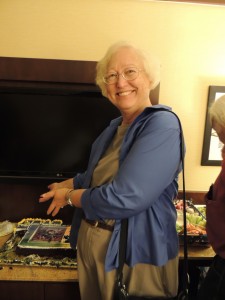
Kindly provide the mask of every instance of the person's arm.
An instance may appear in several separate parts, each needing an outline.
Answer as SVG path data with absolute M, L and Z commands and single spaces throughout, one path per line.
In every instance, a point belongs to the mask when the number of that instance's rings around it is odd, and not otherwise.
M 161 112 L 154 115 L 140 132 L 135 139 L 125 158 L 121 164 L 119 169 L 115 177 L 111 183 L 106 184 L 93 188 L 89 188 L 83 193 L 81 201 L 83 211 L 87 219 L 119 219 L 128 218 L 141 212 L 147 209 L 157 200 L 167 187 L 175 182 L 181 167 L 180 148 L 180 132 L 177 119 L 171 114 L 167 112 Z M 176 187 L 173 185 L 175 193 Z
M 50 191 L 42 194 L 39 199 L 39 203 L 45 202 L 51 199 L 52 199 L 52 201 L 47 211 L 47 215 L 52 214 L 52 216 L 54 216 L 58 213 L 60 209 L 69 204 L 71 205 L 71 204 L 76 207 L 81 207 L 81 202 L 80 200 L 84 190 L 82 189 L 78 189 L 74 190 L 74 178 L 71 178 L 58 183 L 57 182 L 50 184 L 48 187 Z

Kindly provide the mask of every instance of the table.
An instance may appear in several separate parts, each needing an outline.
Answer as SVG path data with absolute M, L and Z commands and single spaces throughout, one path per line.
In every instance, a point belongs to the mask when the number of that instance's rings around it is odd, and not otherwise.
M 78 282 L 78 273 L 76 268 L 65 268 L 61 267 L 59 268 L 53 267 L 39 266 L 19 265 L 5 264 L 0 266 L 0 281 L 15 282 L 29 282 L 33 281 L 40 282 L 48 282 L 67 283 Z M 199 279 L 199 266 L 209 266 L 215 254 L 212 247 L 206 247 L 188 246 L 188 264 L 190 279 L 190 292 L 192 296 L 191 300 L 195 298 L 197 291 Z M 181 246 L 179 251 L 180 263 L 181 270 L 183 266 L 183 247 Z M 10 235 L 4 237 L 0 237 L 0 247 L 6 242 Z M 79 299 L 79 296 L 76 297 Z M 182 272 L 180 269 L 180 273 Z
M 201 278 L 201 268 L 209 267 L 211 264 L 212 260 L 215 255 L 215 253 L 211 246 L 210 247 L 206 247 L 188 246 L 188 261 L 187 265 L 189 277 L 189 298 L 193 300 L 197 299 L 197 294 L 199 285 Z M 184 251 L 183 247 L 180 247 L 179 256 L 180 257 L 179 272 L 180 290 L 182 287 L 182 283 L 183 277 L 182 279 L 184 268 Z
M 21 280 L 30 281 L 28 280 L 37 281 L 56 281 L 63 282 L 78 281 L 78 276 L 77 269 L 73 268 L 62 268 L 64 267 L 57 268 L 41 266 L 12 265 L 2 265 L 0 268 L 0 280 Z M 197 265 L 209 266 L 215 254 L 212 247 L 206 247 L 188 246 L 188 261 L 192 261 Z M 9 239 L 10 235 L 6 235 L 8 236 L 0 237 L 0 249 L 5 242 Z M 180 260 L 183 260 L 184 255 L 184 251 L 181 245 L 179 253 Z
M 0 280 L 24 281 L 42 281 L 65 282 L 74 282 L 78 280 L 77 268 L 66 268 L 62 267 L 58 268 L 54 267 L 38 266 L 23 265 L 9 264 L 0 265 Z M 5 242 L 9 239 L 11 235 L 6 235 L 8 236 L 0 237 L 0 249 Z
M 28 280 L 37 281 L 50 281 L 71 282 L 78 281 L 77 269 L 73 268 L 62 268 L 64 267 L 57 268 L 41 266 L 13 265 L 2 265 L 0 271 L 0 280 L 17 280 L 30 281 Z M 212 259 L 215 255 L 215 253 L 211 247 L 206 247 L 188 246 L 188 260 L 193 262 L 197 265 L 201 265 L 206 266 L 211 263 Z M 10 235 L 6 235 L 8 236 L 0 237 L 0 247 L 9 239 Z M 180 260 L 183 260 L 183 248 L 181 245 L 179 253 Z
M 215 253 L 211 246 L 209 247 L 188 246 L 188 259 L 191 260 L 196 260 L 200 261 L 201 260 L 207 261 L 208 259 L 210 262 L 215 255 Z M 179 252 L 179 256 L 182 260 L 184 255 L 184 250 L 182 246 L 181 245 Z

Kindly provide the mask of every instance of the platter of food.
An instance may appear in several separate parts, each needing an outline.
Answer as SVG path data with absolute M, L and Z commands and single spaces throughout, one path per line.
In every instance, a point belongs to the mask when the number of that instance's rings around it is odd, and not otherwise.
M 205 205 L 194 205 L 191 200 L 186 200 L 185 204 L 186 212 L 186 226 L 187 238 L 187 242 L 189 245 L 198 246 L 206 246 L 206 247 L 210 246 L 207 238 L 206 227 L 206 209 Z M 184 242 L 184 229 L 183 206 L 183 200 L 176 200 L 174 203 L 177 213 L 177 218 L 176 227 L 180 242 L 181 246 Z

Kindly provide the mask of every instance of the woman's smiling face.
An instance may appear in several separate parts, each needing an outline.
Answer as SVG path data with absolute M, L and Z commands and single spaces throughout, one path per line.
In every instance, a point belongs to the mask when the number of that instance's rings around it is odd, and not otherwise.
M 128 114 L 134 114 L 136 111 L 138 115 L 146 107 L 151 105 L 149 95 L 151 87 L 151 83 L 145 72 L 143 68 L 143 64 L 142 60 L 132 48 L 124 47 L 118 50 L 112 57 L 108 65 L 107 74 L 114 72 L 119 74 L 118 78 L 116 82 L 112 84 L 106 84 L 107 96 L 112 103 L 123 113 Z M 134 80 L 128 81 L 120 74 L 129 67 L 135 67 L 140 70 L 139 75 Z

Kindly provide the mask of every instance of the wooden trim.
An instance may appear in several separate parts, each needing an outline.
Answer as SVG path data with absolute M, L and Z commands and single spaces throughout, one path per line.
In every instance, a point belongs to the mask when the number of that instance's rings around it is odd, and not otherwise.
M 77 269 L 67 268 L 59 268 L 47 267 L 31 266 L 5 265 L 1 265 L 2 269 L 0 270 L 1 278 L 8 281 L 8 280 L 13 281 L 34 281 L 61 282 L 74 282 L 78 281 L 78 278 Z
M 204 198 L 206 193 L 208 192 L 206 191 L 186 191 L 186 200 L 188 200 L 192 199 L 194 204 L 205 204 Z M 182 199 L 183 197 L 183 192 L 181 191 L 179 191 L 177 199 Z
M 92 61 L 80 61 L 64 60 L 44 59 L 22 58 L 0 57 L 0 80 L 21 81 L 47 82 L 70 83 L 74 83 L 95 84 L 95 74 L 96 62 Z
M 64 60 L 46 59 L 24 58 L 4 57 L 0 57 L 0 88 L 15 88 L 38 87 L 57 88 L 57 87 L 69 89 L 76 89 L 80 84 L 85 91 L 89 85 L 95 86 L 96 61 L 82 61 Z M 150 92 L 150 98 L 153 105 L 159 103 L 159 97 L 160 85 Z

